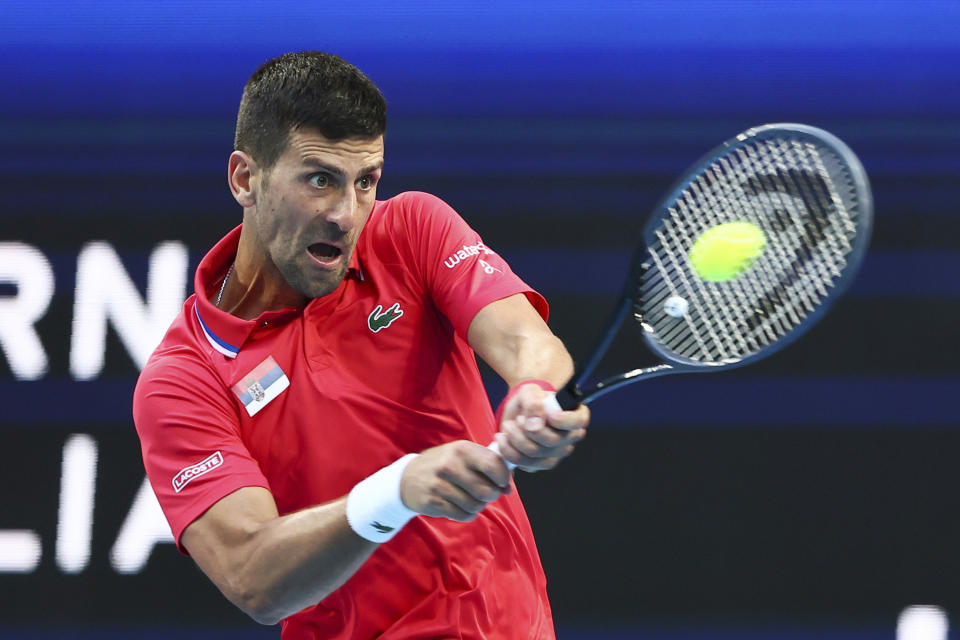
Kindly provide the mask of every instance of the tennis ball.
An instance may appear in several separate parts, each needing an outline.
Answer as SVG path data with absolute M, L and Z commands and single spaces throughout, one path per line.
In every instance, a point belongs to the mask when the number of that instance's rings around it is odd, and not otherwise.
M 765 237 L 763 231 L 757 226 L 749 222 L 737 221 L 717 225 L 702 233 L 693 244 L 688 256 L 691 267 L 704 280 L 715 282 L 728 281 L 743 273 L 763 251 L 765 246 Z

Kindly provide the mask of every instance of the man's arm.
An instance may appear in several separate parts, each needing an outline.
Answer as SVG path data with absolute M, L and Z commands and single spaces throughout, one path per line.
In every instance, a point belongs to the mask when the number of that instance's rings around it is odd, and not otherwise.
M 273 497 L 267 489 L 246 486 L 220 500 L 184 530 L 181 541 L 199 566 L 229 600 L 261 624 L 272 624 L 322 600 L 354 574 L 378 546 L 355 533 L 346 519 L 346 496 L 329 503 L 280 517 Z M 510 490 L 510 473 L 498 455 L 476 443 L 457 441 L 429 449 L 410 461 L 402 476 L 400 494 L 405 505 L 420 514 L 462 521 L 473 520 L 486 505 Z
M 564 385 L 573 374 L 573 362 L 564 345 L 552 332 L 523 294 L 517 294 L 486 305 L 476 315 L 469 326 L 468 339 L 471 346 L 507 383 L 511 389 L 526 380 L 543 380 L 558 388 Z M 575 443 L 584 437 L 590 414 L 585 404 L 572 411 L 546 411 L 542 400 L 549 394 L 536 384 L 523 384 L 512 396 L 504 408 L 497 440 L 500 451 L 507 460 L 528 471 L 552 468 L 572 452 Z
M 180 540 L 197 564 L 231 602 L 262 624 L 274 624 L 284 617 L 318 602 L 348 579 L 378 546 L 362 538 L 350 529 L 345 516 L 346 497 L 279 518 L 274 498 L 267 489 L 256 487 L 246 487 L 224 497 L 184 530 Z

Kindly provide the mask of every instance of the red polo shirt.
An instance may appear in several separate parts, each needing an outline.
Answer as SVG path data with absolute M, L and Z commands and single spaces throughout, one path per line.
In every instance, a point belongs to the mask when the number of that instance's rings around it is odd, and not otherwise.
M 140 375 L 134 398 L 134 417 L 149 478 L 179 545 L 183 530 L 217 501 L 241 487 L 258 486 L 271 490 L 281 515 L 340 498 L 363 478 L 405 454 L 462 438 L 487 445 L 495 433 L 494 420 L 466 334 L 473 315 L 488 303 L 523 291 L 545 318 L 548 307 L 448 205 L 426 193 L 406 193 L 376 204 L 352 255 L 348 276 L 332 294 L 311 301 L 305 308 L 268 312 L 249 322 L 227 314 L 210 304 L 237 252 L 239 227 L 222 239 L 201 262 L 195 278 L 195 291 Z M 554 638 L 544 576 L 523 506 L 515 492 L 491 504 L 470 524 L 419 516 L 375 553 L 346 584 L 321 602 L 283 621 L 283 638 Z

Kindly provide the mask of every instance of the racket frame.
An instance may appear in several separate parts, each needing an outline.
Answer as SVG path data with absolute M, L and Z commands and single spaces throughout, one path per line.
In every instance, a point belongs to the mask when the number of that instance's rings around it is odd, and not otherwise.
M 774 123 L 751 128 L 719 145 L 703 156 L 675 182 L 653 209 L 642 236 L 643 242 L 633 254 L 630 269 L 620 298 L 588 360 L 576 371 L 572 379 L 555 396 L 560 407 L 570 410 L 582 403 L 587 404 L 613 390 L 638 381 L 675 373 L 720 371 L 742 366 L 769 356 L 791 344 L 818 322 L 838 298 L 843 295 L 853 281 L 866 254 L 873 224 L 873 203 L 868 177 L 859 159 L 843 141 L 826 131 L 809 125 L 794 123 Z M 835 153 L 849 169 L 859 205 L 857 222 L 858 230 L 847 258 L 847 266 L 829 292 L 809 314 L 787 334 L 749 356 L 720 363 L 705 363 L 680 357 L 665 351 L 656 343 L 654 332 L 635 311 L 637 283 L 644 270 L 644 263 L 649 257 L 648 247 L 657 243 L 655 233 L 669 210 L 691 183 L 720 157 L 742 146 L 768 138 L 791 137 L 808 140 Z M 601 380 L 585 393 L 583 386 L 603 357 L 618 334 L 628 315 L 633 315 L 642 332 L 647 348 L 665 361 L 659 364 L 622 373 Z

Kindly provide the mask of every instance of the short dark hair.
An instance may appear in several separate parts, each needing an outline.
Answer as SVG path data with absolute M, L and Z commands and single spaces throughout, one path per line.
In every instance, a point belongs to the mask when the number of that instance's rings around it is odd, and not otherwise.
M 238 115 L 234 147 L 249 154 L 265 169 L 271 168 L 286 148 L 290 133 L 302 127 L 312 127 L 325 137 L 335 141 L 352 137 L 375 138 L 383 134 L 386 127 L 386 102 L 375 84 L 356 67 L 336 55 L 315 51 L 304 51 L 282 55 L 266 62 L 255 71 L 244 88 Z

